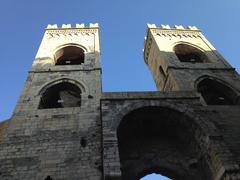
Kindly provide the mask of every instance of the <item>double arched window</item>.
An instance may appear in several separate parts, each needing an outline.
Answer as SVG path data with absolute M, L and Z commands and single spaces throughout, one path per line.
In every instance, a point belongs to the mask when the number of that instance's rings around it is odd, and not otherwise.
M 40 100 L 39 109 L 57 108 L 72 107 L 77 107 L 81 106 L 81 91 L 79 87 L 74 84 L 67 82 L 63 82 L 56 84 L 48 88 L 43 92 Z
M 66 47 L 59 49 L 55 54 L 55 65 L 79 65 L 83 63 L 84 63 L 84 50 L 82 48 L 75 46 L 66 46 Z
M 186 44 L 181 43 L 181 44 L 176 45 L 173 49 L 176 55 L 181 62 L 199 63 L 209 62 L 208 58 L 207 57 L 204 52 L 197 48 L 193 46 Z

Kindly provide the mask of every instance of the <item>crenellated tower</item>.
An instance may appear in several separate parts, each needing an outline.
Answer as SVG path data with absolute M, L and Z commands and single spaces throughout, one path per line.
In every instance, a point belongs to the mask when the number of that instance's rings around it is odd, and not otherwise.
M 18 177 L 17 179 L 35 179 L 39 180 L 50 179 L 89 179 L 100 179 L 102 175 L 101 168 L 101 151 L 99 150 L 101 141 L 100 116 L 101 76 L 100 54 L 99 31 L 98 24 L 91 24 L 87 27 L 82 24 L 76 24 L 75 28 L 68 24 L 64 24 L 60 27 L 53 25 L 48 25 L 46 29 L 38 51 L 28 75 L 23 91 L 18 101 L 9 125 L 6 135 L 7 139 L 0 153 L 5 154 L 1 161 L 0 169 L 8 165 L 13 168 L 8 168 L 8 173 L 1 171 L 0 177 L 3 178 L 2 173 L 10 174 L 14 173 L 13 178 Z M 12 149 L 9 154 L 8 149 Z M 11 145 L 14 144 L 13 150 Z
M 134 180 L 138 180 L 152 173 L 159 173 L 172 179 L 185 180 L 235 180 L 240 179 L 240 120 L 239 108 L 240 102 L 240 77 L 233 67 L 226 61 L 195 26 L 188 27 L 163 25 L 159 27 L 149 23 L 144 44 L 144 59 L 153 76 L 159 91 L 153 92 L 102 92 L 101 83 L 101 73 L 99 31 L 98 24 L 91 24 L 87 27 L 83 24 L 77 24 L 73 27 L 69 24 L 64 24 L 60 27 L 48 24 L 38 51 L 13 114 L 10 119 L 0 123 L 0 180 L 7 180 Z
M 99 33 L 98 24 L 92 24 L 88 27 L 85 27 L 84 24 L 77 24 L 74 28 L 69 24 L 63 24 L 61 28 L 56 25 L 48 25 L 45 32 L 40 46 L 30 71 L 22 94 L 14 112 L 14 116 L 25 116 L 26 113 L 34 116 L 42 113 L 42 111 L 47 111 L 53 108 L 57 111 L 61 112 L 66 108 L 81 108 L 87 107 L 89 102 L 93 99 L 97 98 L 98 99 L 101 92 L 101 77 L 100 54 Z M 76 90 L 77 94 L 82 94 L 76 96 L 76 102 L 68 102 L 75 98 L 73 94 L 67 94 L 65 88 L 72 92 Z
M 228 63 L 204 36 L 198 28 L 194 26 L 189 26 L 185 29 L 182 25 L 171 27 L 168 25 L 162 25 L 158 27 L 154 24 L 148 24 L 147 35 L 144 46 L 144 59 L 152 74 L 159 91 L 186 91 L 197 90 L 202 95 L 204 104 L 239 104 L 239 91 L 240 87 L 239 83 L 239 77 L 234 68 L 231 67 Z

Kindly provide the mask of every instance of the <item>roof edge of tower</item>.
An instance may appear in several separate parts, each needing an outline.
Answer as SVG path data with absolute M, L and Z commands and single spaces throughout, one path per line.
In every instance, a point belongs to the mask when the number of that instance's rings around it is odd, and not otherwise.
M 171 26 L 167 24 L 161 24 L 158 28 L 158 26 L 155 25 L 157 24 L 152 24 L 148 23 L 147 26 L 148 29 L 155 29 L 170 30 L 184 30 L 197 31 L 201 31 L 195 26 L 189 26 L 185 27 L 182 25 L 177 25 Z
M 80 24 L 78 23 L 73 26 L 70 24 L 63 24 L 60 26 L 59 26 L 56 24 L 48 24 L 46 28 L 46 30 L 59 29 L 79 29 L 94 28 L 99 28 L 99 24 L 97 23 L 91 23 L 87 26 L 84 26 L 86 25 L 82 23 Z

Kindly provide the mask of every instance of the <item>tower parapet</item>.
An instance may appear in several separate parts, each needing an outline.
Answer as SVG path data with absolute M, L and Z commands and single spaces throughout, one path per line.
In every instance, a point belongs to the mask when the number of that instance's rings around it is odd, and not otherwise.
M 155 24 L 147 24 L 147 32 L 148 30 L 147 36 L 144 41 L 144 57 L 146 64 L 148 57 L 150 48 L 152 41 L 150 36 L 151 33 L 153 37 L 154 35 L 164 38 L 175 38 L 179 40 L 179 39 L 190 38 L 204 38 L 204 37 L 200 30 L 195 26 L 189 26 L 185 27 L 181 25 L 175 25 L 172 27 L 169 25 L 165 25 L 161 24 L 160 26 L 156 26 Z M 213 46 L 208 42 L 208 46 L 210 46 L 210 48 L 215 50 Z M 191 42 L 193 41 L 191 40 L 190 40 Z
M 183 29 L 187 30 L 186 29 L 190 30 L 194 30 L 198 31 L 199 29 L 195 26 L 188 26 L 185 28 L 184 26 L 180 25 L 174 25 L 174 27 L 171 27 L 171 26 L 167 24 L 167 25 L 162 24 L 158 27 L 161 29 L 174 29 L 185 30 Z M 148 28 L 159 28 L 155 25 L 157 24 L 147 24 Z
M 59 28 L 58 24 L 48 25 L 46 29 L 41 43 L 35 58 L 31 69 L 29 72 L 29 78 L 32 81 L 26 81 L 25 88 L 19 101 L 15 109 L 14 114 L 20 114 L 19 112 L 33 113 L 33 109 L 40 111 L 45 108 L 48 112 L 48 107 L 52 107 L 52 102 L 44 99 L 44 91 L 47 87 L 49 92 L 52 91 L 52 94 L 56 94 L 55 90 L 59 89 L 57 82 L 63 84 L 68 91 L 73 90 L 77 92 L 81 91 L 81 108 L 85 106 L 83 102 L 88 102 L 88 95 L 98 98 L 101 91 L 101 85 L 100 81 L 101 73 L 100 52 L 99 31 L 98 23 L 90 23 L 88 27 L 83 24 L 76 24 L 74 27 L 70 24 L 62 24 Z M 55 107 L 61 106 L 64 101 L 56 98 Z M 32 100 L 22 106 L 22 101 L 27 98 Z M 71 85 L 66 85 L 66 82 L 76 85 L 79 87 L 74 89 Z M 64 107 L 73 106 L 65 103 Z M 60 112 L 64 109 L 58 109 L 55 110 Z M 48 92 L 46 90 L 46 98 Z M 78 98 L 74 106 L 77 104 Z M 78 109 L 80 105 L 77 105 Z
M 147 24 L 147 35 L 144 39 L 144 48 L 143 53 L 145 62 L 148 66 L 153 76 L 159 90 L 164 91 L 194 90 L 195 86 L 196 80 L 202 76 L 211 76 L 230 81 L 233 78 L 227 79 L 229 71 L 235 72 L 231 66 L 221 55 L 205 37 L 200 30 L 195 26 L 189 26 L 185 27 L 181 25 L 176 25 L 172 26 L 168 25 L 162 25 L 158 26 L 154 24 Z
M 63 29 L 72 28 L 70 29 L 75 28 L 81 28 L 79 29 L 84 28 L 99 28 L 99 27 L 98 23 L 90 23 L 89 26 L 84 26 L 86 25 L 82 23 L 80 24 L 76 23 L 78 24 L 75 24 L 75 26 L 73 26 L 70 24 L 62 24 L 60 27 L 56 24 L 48 24 L 47 28 L 45 29 Z
M 91 63 L 91 67 L 100 68 L 100 61 L 99 54 L 100 56 L 99 28 L 98 23 L 91 23 L 87 26 L 84 24 L 78 24 L 74 25 L 68 24 L 62 24 L 60 27 L 56 24 L 49 24 L 45 30 L 44 36 L 39 49 L 35 58 L 33 65 L 32 70 L 36 69 L 45 71 L 49 69 L 61 69 L 61 67 L 55 67 L 56 61 L 59 54 L 59 50 L 67 46 L 79 47 L 83 50 L 86 62 L 82 66 L 78 66 L 78 68 L 90 67 Z M 77 68 L 75 66 L 71 68 Z M 96 60 L 91 60 L 94 58 Z M 95 64 L 93 67 L 93 63 Z M 58 55 L 55 54 L 58 53 Z

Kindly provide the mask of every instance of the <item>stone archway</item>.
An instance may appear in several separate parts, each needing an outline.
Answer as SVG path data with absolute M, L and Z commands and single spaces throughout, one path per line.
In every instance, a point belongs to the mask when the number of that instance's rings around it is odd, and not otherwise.
M 123 180 L 138 180 L 145 175 L 152 172 L 159 173 L 172 179 L 196 180 L 205 179 L 209 176 L 204 168 L 204 162 L 202 158 L 202 153 L 198 147 L 197 141 L 195 138 L 195 134 L 197 130 L 197 125 L 188 117 L 182 113 L 168 108 L 158 107 L 144 107 L 133 111 L 124 116 L 117 130 L 119 153 Z
M 148 174 L 153 173 L 160 174 L 175 179 L 196 179 L 213 180 L 232 179 L 239 175 L 239 166 L 232 157 L 232 154 L 226 145 L 221 134 L 212 122 L 201 116 L 201 112 L 195 112 L 193 108 L 185 104 L 181 101 L 171 100 L 165 101 L 155 100 L 125 100 L 124 102 L 119 100 L 111 101 L 106 100 L 102 102 L 103 153 L 104 159 L 103 163 L 104 171 L 104 179 L 109 180 L 138 180 Z M 144 141 L 148 144 L 136 144 L 136 140 L 141 139 L 142 132 L 149 132 L 151 126 L 162 131 L 150 131 L 149 138 Z M 153 153 L 150 147 L 154 148 L 148 140 L 153 140 L 153 136 L 161 140 Z M 168 147 L 169 146 L 173 147 L 166 156 L 162 155 L 162 159 L 158 154 L 164 153 L 155 153 L 170 149 Z M 164 140 L 171 143 L 164 147 Z M 143 121 L 143 125 L 137 125 Z M 144 156 L 145 152 L 150 155 Z M 175 158 L 171 158 L 174 153 Z M 170 160 L 172 159 L 176 160 L 176 162 Z M 156 137 L 153 133 L 156 132 Z M 195 176 L 199 174 L 199 177 Z

